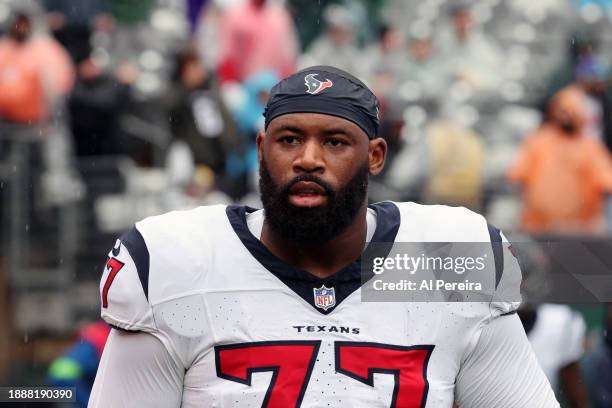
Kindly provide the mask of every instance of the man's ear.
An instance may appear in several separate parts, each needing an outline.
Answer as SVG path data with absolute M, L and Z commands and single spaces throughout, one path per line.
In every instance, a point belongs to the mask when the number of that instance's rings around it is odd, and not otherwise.
M 265 138 L 265 132 L 261 131 L 257 134 L 256 140 L 258 159 L 258 161 L 261 162 L 263 155 L 262 151 L 263 147 L 263 143 Z
M 376 138 L 369 141 L 369 160 L 370 174 L 374 176 L 379 174 L 384 168 L 385 163 L 388 149 L 386 141 L 382 138 Z

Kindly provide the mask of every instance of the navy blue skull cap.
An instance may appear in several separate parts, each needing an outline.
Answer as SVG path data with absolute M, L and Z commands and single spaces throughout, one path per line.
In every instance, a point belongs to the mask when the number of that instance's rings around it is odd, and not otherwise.
M 313 66 L 302 70 L 280 81 L 271 90 L 268 102 L 264 112 L 265 122 L 265 130 L 273 119 L 282 115 L 292 113 L 319 113 L 344 118 L 356 124 L 365 132 L 369 139 L 377 138 L 379 125 L 379 106 L 378 99 L 364 83 L 352 75 L 335 67 L 327 66 Z

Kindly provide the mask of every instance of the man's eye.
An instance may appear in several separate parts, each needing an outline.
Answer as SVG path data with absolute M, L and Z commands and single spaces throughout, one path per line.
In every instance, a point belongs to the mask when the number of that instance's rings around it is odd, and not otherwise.
M 327 139 L 325 143 L 333 147 L 337 147 L 342 146 L 347 144 L 346 142 L 340 139 Z
M 282 143 L 291 144 L 298 144 L 299 142 L 299 141 L 298 137 L 292 136 L 284 136 L 279 139 Z

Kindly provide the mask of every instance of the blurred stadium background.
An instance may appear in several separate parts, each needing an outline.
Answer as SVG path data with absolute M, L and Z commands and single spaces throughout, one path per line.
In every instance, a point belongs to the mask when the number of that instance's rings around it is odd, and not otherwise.
M 49 385 L 62 376 L 88 381 L 85 368 L 70 366 L 65 351 L 82 341 L 84 324 L 95 322 L 99 313 L 98 278 L 114 239 L 141 217 L 212 203 L 241 203 L 259 207 L 254 137 L 263 124 L 262 112 L 269 88 L 282 76 L 314 64 L 336 65 L 363 79 L 381 98 L 382 135 L 391 147 L 386 172 L 370 182 L 371 201 L 390 199 L 466 206 L 484 214 L 491 223 L 522 240 L 609 240 L 612 229 L 612 164 L 612 102 L 610 66 L 612 55 L 612 0 L 317 0 L 13 0 L 0 0 L 0 308 L 0 385 Z M 545 336 L 577 340 L 556 346 L 569 356 L 558 364 L 581 363 L 583 381 L 593 407 L 612 407 L 611 343 L 606 328 L 612 326 L 604 304 L 571 304 L 567 329 L 554 320 Z M 559 395 L 567 406 L 582 406 L 574 395 Z

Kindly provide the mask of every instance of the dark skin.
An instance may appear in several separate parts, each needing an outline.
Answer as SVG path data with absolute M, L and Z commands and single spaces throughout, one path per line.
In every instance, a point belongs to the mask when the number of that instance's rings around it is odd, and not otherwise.
M 296 176 L 309 173 L 327 182 L 335 189 L 344 187 L 366 161 L 369 166 L 369 174 L 373 176 L 379 174 L 383 169 L 387 153 L 387 143 L 381 138 L 370 140 L 362 129 L 352 122 L 342 118 L 318 113 L 292 113 L 277 117 L 271 121 L 266 132 L 262 132 L 257 136 L 258 158 L 260 162 L 265 157 L 267 167 L 275 183 L 284 184 L 290 181 Z M 367 232 L 366 214 L 367 210 L 367 196 L 352 223 L 339 235 L 324 243 L 305 244 L 293 242 L 281 237 L 264 221 L 261 237 L 261 242 L 276 256 L 285 262 L 302 269 L 320 278 L 329 277 L 361 256 Z

